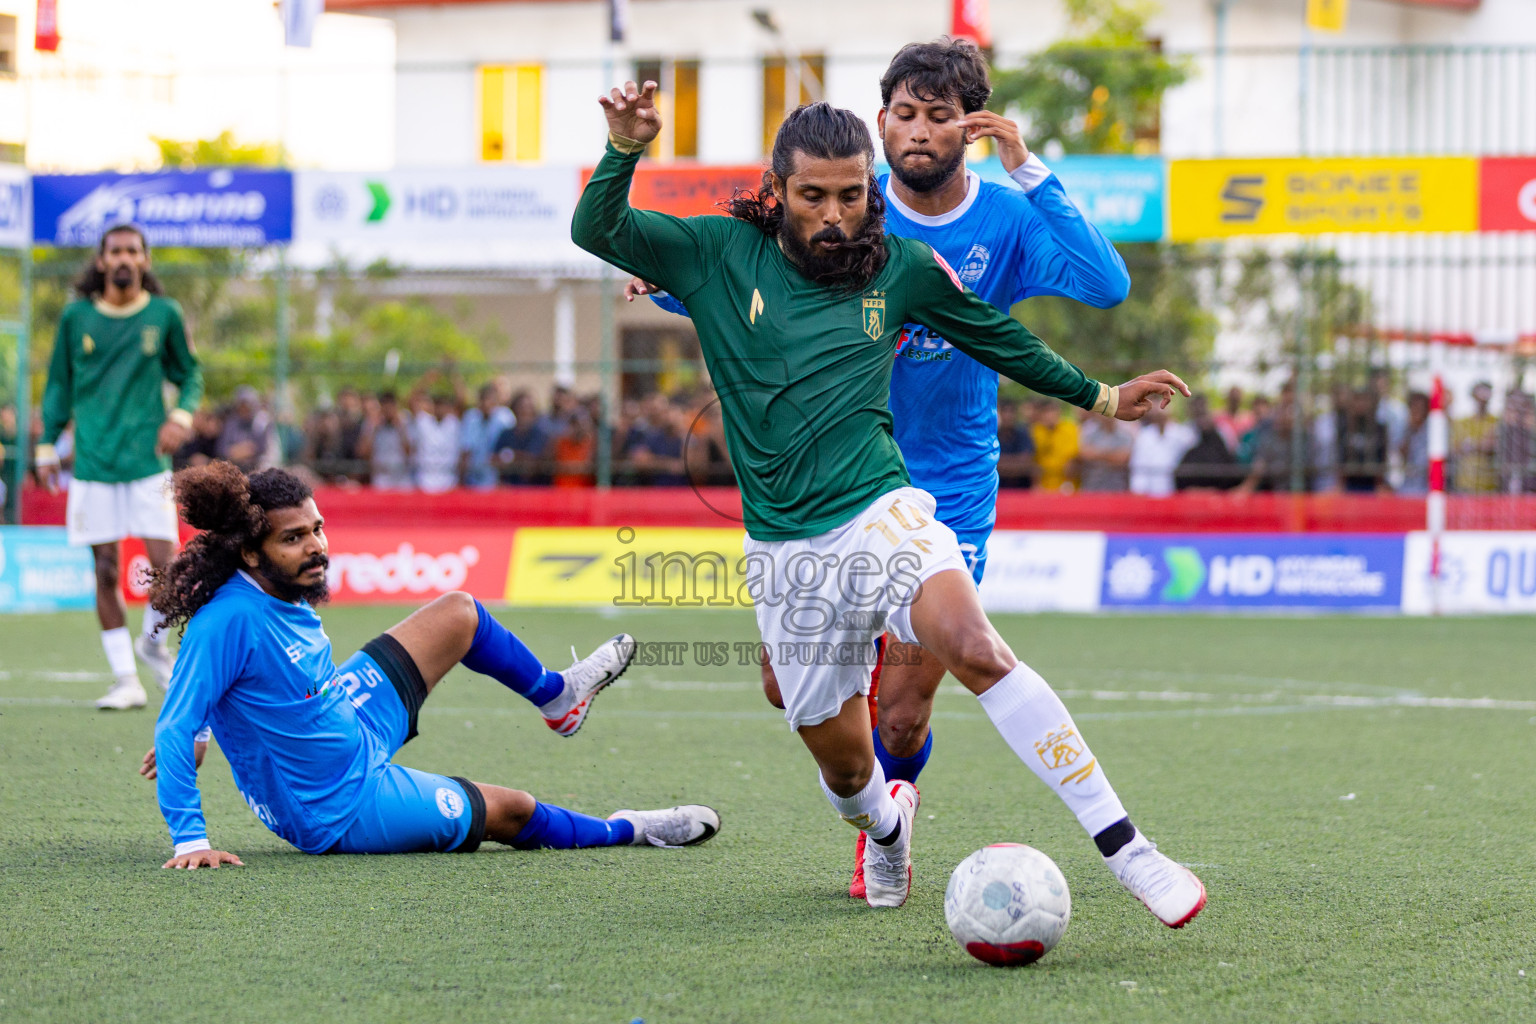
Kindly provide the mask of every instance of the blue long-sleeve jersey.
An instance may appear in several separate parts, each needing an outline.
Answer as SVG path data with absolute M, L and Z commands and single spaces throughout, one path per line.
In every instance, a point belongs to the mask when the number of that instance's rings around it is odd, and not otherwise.
M 205 722 L 211 725 L 245 802 L 267 827 L 303 852 L 319 853 L 329 849 L 355 818 L 370 787 L 390 758 L 382 740 L 361 723 L 353 700 L 371 699 L 372 693 L 350 696 L 333 662 L 331 644 L 314 609 L 306 603 L 292 604 L 272 597 L 242 571 L 229 579 L 188 623 L 155 733 L 158 801 L 175 844 L 207 838 L 193 759 L 193 736 Z
M 1079 212 L 1057 179 L 1036 156 L 1011 174 L 1019 189 L 983 181 L 973 172 L 967 172 L 967 193 L 960 205 L 942 216 L 926 216 L 911 210 L 895 197 L 887 174 L 878 181 L 887 201 L 886 232 L 926 242 L 953 267 L 963 282 L 981 297 L 1005 312 L 1026 297 L 1057 294 L 1105 309 L 1125 299 L 1131 282 L 1125 264 L 1108 239 Z M 998 485 L 997 374 L 918 324 L 906 324 L 899 346 L 889 394 L 894 433 L 914 485 L 936 495 L 939 517 L 952 527 L 992 520 Z M 670 296 L 655 297 L 660 306 L 687 316 L 686 307 Z

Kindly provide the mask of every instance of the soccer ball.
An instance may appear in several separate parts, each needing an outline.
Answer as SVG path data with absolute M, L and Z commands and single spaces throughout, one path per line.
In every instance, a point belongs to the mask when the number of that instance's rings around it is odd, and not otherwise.
M 961 862 L 952 874 L 945 893 L 945 919 L 956 942 L 973 957 L 993 966 L 1022 966 L 1036 961 L 1055 946 L 1066 930 L 1070 917 L 1070 895 L 1064 877 L 1051 859 L 1030 846 L 1014 843 L 998 843 L 977 851 Z

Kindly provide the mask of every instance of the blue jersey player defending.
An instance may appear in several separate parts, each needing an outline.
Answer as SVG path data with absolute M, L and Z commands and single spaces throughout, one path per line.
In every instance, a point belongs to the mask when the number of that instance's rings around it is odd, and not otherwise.
M 623 672 L 635 652 L 633 639 L 621 633 L 563 673 L 546 670 L 528 648 L 466 593 L 445 594 L 371 641 L 338 668 L 314 605 L 326 597 L 327 542 L 324 524 L 308 486 L 278 468 L 247 476 L 227 462 L 184 470 L 175 477 L 176 502 L 187 522 L 203 532 L 154 577 L 150 599 L 170 627 L 185 626 L 180 651 L 142 773 L 157 780 L 159 803 L 176 849 L 167 869 L 242 863 L 235 855 L 210 848 L 195 778 L 202 751 L 194 736 L 207 723 L 227 756 L 235 784 L 261 823 L 306 854 L 474 851 L 484 839 L 524 849 L 644 844 L 679 846 L 704 842 L 717 832 L 720 818 L 708 807 L 689 805 L 656 811 L 618 811 L 605 821 L 538 801 L 524 792 L 394 765 L 393 754 L 415 734 L 420 706 L 437 684 L 457 663 L 490 676 L 535 704 L 554 730 L 567 737 L 579 729 L 596 694 Z
M 1105 309 L 1125 299 L 1131 283 L 1124 262 L 1106 238 L 1084 218 L 1043 162 L 1028 152 L 1014 123 L 983 108 L 992 91 L 985 59 L 970 42 L 949 39 L 905 46 L 893 59 L 881 81 L 882 104 L 876 120 L 891 173 L 880 180 L 886 198 L 886 232 L 926 242 L 949 263 L 966 286 L 1004 311 L 1031 295 L 1062 295 Z M 890 400 L 894 433 L 914 485 L 934 495 L 940 520 L 956 533 L 978 583 L 982 579 L 998 490 L 997 375 L 921 325 L 908 323 L 894 364 Z M 916 780 L 933 750 L 930 711 L 945 669 L 919 647 L 887 640 L 871 694 L 875 751 L 888 779 Z M 984 182 L 964 165 L 965 146 L 985 136 L 994 139 L 1004 166 L 1018 188 Z M 1140 850 L 1142 841 L 1128 819 L 1093 835 L 1097 846 L 1112 866 Z M 862 832 L 849 895 L 864 896 Z M 771 702 L 779 703 L 771 665 L 764 663 L 764 686 Z M 686 309 L 672 297 L 657 295 L 658 304 L 686 316 Z M 655 291 L 637 280 L 628 288 L 631 296 Z

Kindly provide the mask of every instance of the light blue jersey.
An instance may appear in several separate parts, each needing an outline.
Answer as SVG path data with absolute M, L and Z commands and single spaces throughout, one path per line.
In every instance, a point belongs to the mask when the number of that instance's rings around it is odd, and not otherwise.
M 889 234 L 924 241 L 943 257 L 972 291 L 1005 312 L 1025 297 L 1059 294 L 1104 309 L 1124 301 L 1131 283 L 1125 264 L 1108 239 L 1082 216 L 1057 179 L 1036 156 L 1011 174 L 1019 189 L 984 181 L 968 170 L 966 198 L 954 209 L 940 216 L 919 215 L 893 196 L 888 173 L 878 180 L 887 200 L 886 229 Z M 938 518 L 956 532 L 979 583 L 985 560 L 986 541 L 994 523 L 998 485 L 997 374 L 919 324 L 906 324 L 900 341 L 889 394 L 894 434 L 914 485 L 935 495 Z M 687 316 L 686 309 L 671 296 L 656 297 L 659 305 Z
M 370 659 L 362 663 L 362 671 L 339 673 L 332 659 L 332 646 L 314 609 L 306 603 L 292 604 L 272 597 L 242 571 L 229 579 L 188 623 L 156 730 L 159 803 L 175 844 L 206 839 L 193 755 L 193 736 L 204 723 L 211 725 L 243 798 L 264 825 L 302 851 L 317 854 L 329 849 L 354 821 L 383 774 L 392 752 L 388 739 L 364 724 L 358 706 L 375 699 L 399 702 L 388 681 Z

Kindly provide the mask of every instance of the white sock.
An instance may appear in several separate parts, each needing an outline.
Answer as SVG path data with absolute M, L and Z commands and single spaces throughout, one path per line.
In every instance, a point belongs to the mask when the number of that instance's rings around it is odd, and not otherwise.
M 819 777 L 824 792 L 832 805 L 845 822 L 863 831 L 876 841 L 887 838 L 900 823 L 900 810 L 889 793 L 882 766 L 876 760 L 871 778 L 866 786 L 855 795 L 847 797 L 840 796 L 831 790 L 824 777 Z
M 151 605 L 146 604 L 142 626 L 141 635 L 148 639 L 150 643 L 160 646 L 167 645 L 167 636 L 163 632 L 158 635 L 153 634 L 165 620 L 166 616 L 157 610 Z
M 127 626 L 101 631 L 101 642 L 112 674 L 119 679 L 136 678 L 136 666 L 130 634 Z
M 1104 772 L 1082 738 L 1065 706 L 1040 675 L 1022 662 L 977 699 L 1012 750 L 1065 802 L 1092 837 L 1127 815 Z

